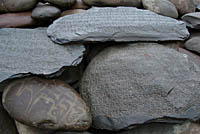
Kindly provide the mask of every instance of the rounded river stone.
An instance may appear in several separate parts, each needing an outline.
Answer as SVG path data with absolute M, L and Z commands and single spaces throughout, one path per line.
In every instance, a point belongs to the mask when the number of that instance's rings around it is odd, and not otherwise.
M 59 17 L 61 13 L 61 10 L 59 8 L 52 6 L 46 5 L 44 6 L 39 6 L 35 8 L 32 12 L 32 18 L 39 20 L 51 20 L 55 19 Z
M 193 1 L 194 0 L 168 0 L 171 2 L 175 5 L 180 15 L 183 15 L 187 13 L 195 12 L 196 7 Z
M 185 22 L 188 27 L 193 28 L 199 30 L 200 30 L 200 12 L 195 12 L 193 13 L 184 14 L 186 15 L 182 16 L 182 20 Z
M 199 54 L 200 54 L 200 34 L 199 34 L 197 35 L 196 35 L 192 37 L 187 41 L 185 42 L 184 47 L 189 50 L 193 51 Z
M 82 1 L 88 5 L 93 6 L 124 6 L 137 7 L 141 7 L 141 0 L 84 0 Z
M 67 9 L 73 6 L 76 2 L 76 0 L 45 0 L 43 1 L 48 2 L 58 7 L 63 9 Z
M 39 0 L 0 0 L 0 12 L 17 12 L 26 11 L 30 10 L 35 7 L 38 1 Z
M 80 97 L 76 91 L 62 81 L 54 79 L 50 80 L 45 79 L 37 77 L 29 77 L 21 79 L 16 79 L 6 86 L 3 95 L 3 104 L 5 108 L 14 119 L 26 125 L 29 125 L 35 127 L 47 129 L 54 129 L 75 130 L 85 130 L 89 128 L 91 124 L 91 117 L 89 109 L 85 103 Z
M 125 44 L 112 46 L 105 49 L 92 59 L 85 71 L 82 78 L 81 83 L 80 93 L 91 109 L 93 120 L 93 127 L 100 129 L 117 130 L 133 125 L 142 124 L 148 121 L 156 121 L 157 119 L 161 119 L 165 122 L 169 122 L 169 119 L 177 119 L 172 121 L 176 123 L 178 119 L 189 119 L 195 121 L 199 119 L 200 111 L 200 97 L 199 99 L 200 91 L 199 89 L 200 85 L 200 67 L 196 65 L 193 61 L 189 60 L 187 55 L 180 53 L 173 49 L 154 43 L 137 43 L 133 44 Z M 168 117 L 167 119 L 163 117 Z
M 178 18 L 178 12 L 174 4 L 167 0 L 142 0 L 143 6 L 147 9 L 157 13 L 161 15 L 162 15 L 174 18 Z

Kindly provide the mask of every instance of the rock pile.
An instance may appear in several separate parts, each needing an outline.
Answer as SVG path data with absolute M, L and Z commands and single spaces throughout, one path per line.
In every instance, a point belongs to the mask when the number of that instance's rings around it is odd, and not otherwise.
M 0 120 L 0 134 L 200 134 L 200 56 L 200 13 L 200 0 L 194 0 L 16 0 L 0 0 Z

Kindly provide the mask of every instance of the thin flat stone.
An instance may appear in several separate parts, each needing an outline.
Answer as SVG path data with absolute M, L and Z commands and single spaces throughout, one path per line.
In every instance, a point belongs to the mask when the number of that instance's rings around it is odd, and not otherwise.
M 4 29 L 0 29 L 0 71 L 0 82 L 1 82 L 16 74 L 27 73 L 49 75 L 53 74 L 56 75 L 60 75 L 59 71 L 62 67 L 71 66 L 76 66 L 80 63 L 82 59 L 83 53 L 85 49 L 83 45 L 79 45 L 61 46 L 52 42 L 46 35 L 46 29 L 40 28 L 42 29 L 16 29 L 6 28 Z
M 162 16 L 147 10 L 138 9 L 133 7 L 125 7 L 111 8 L 112 7 L 101 8 L 95 7 L 88 10 L 84 13 L 61 17 L 48 27 L 47 32 L 48 36 L 55 42 L 61 44 L 76 42 L 86 42 L 95 41 L 99 42 L 114 41 L 118 42 L 141 41 L 156 41 L 177 40 L 185 40 L 189 35 L 188 31 L 184 22 L 173 19 L 168 17 Z
M 188 27 L 193 28 L 199 30 L 200 30 L 200 12 L 195 12 L 193 13 L 184 14 L 186 15 L 182 16 L 182 20 L 185 22 Z

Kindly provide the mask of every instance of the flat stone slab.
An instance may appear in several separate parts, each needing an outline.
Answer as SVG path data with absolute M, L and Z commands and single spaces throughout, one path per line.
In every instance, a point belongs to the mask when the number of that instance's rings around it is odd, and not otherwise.
M 61 44 L 76 42 L 88 42 L 92 41 L 99 42 L 114 41 L 119 42 L 142 41 L 158 41 L 181 40 L 185 40 L 189 35 L 188 31 L 184 22 L 173 19 L 168 17 L 162 16 L 147 10 L 144 10 L 131 7 L 122 7 L 114 8 L 110 7 L 102 8 L 95 7 L 88 10 L 84 13 L 76 14 L 62 17 L 57 20 L 51 25 L 48 27 L 47 32 L 48 36 L 55 42 Z
M 85 49 L 83 45 L 79 45 L 61 46 L 52 42 L 46 35 L 46 29 L 12 29 L 7 28 L 3 29 L 0 29 L 0 71 L 0 83 L 3 81 L 16 74 L 22 74 L 27 73 L 38 74 L 49 75 L 53 74 L 55 75 L 59 75 L 59 71 L 62 67 L 69 66 L 76 66 L 80 63 L 82 59 L 83 53 Z

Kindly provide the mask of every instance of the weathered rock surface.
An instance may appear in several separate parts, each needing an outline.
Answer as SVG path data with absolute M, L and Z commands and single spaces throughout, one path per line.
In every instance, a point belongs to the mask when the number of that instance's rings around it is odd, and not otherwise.
M 62 12 L 61 16 L 63 17 L 64 16 L 73 14 L 82 13 L 86 12 L 86 10 L 82 9 L 70 9 L 72 10 L 67 10 L 63 12 Z
M 91 124 L 91 115 L 89 109 L 85 103 L 80 97 L 77 92 L 64 82 L 59 80 L 54 79 L 50 80 L 44 79 L 37 77 L 26 77 L 28 78 L 19 79 L 13 81 L 5 87 L 3 95 L 3 103 L 4 107 L 14 119 L 23 123 L 24 124 L 39 128 L 50 129 L 73 130 L 85 130 L 89 128 Z
M 178 40 L 182 40 L 186 39 L 189 35 L 184 22 L 173 19 L 168 17 L 162 16 L 147 10 L 143 10 L 132 7 L 125 7 L 111 8 L 109 7 L 105 8 L 101 8 L 95 7 L 97 8 L 92 8 L 88 10 L 84 13 L 66 16 L 58 19 L 51 25 L 47 28 L 47 33 L 52 40 L 57 43 L 62 44 L 70 43 L 74 42 L 101 41 L 99 42 L 114 41 L 124 42 L 135 41 L 155 41 Z
M 92 133 L 86 132 L 66 132 L 62 131 L 64 132 L 57 132 L 54 134 L 90 134 Z
M 28 126 L 16 121 L 15 122 L 16 126 L 19 134 L 54 134 L 54 130 L 49 130 L 41 129 L 33 127 Z
M 124 6 L 137 7 L 141 7 L 141 0 L 83 0 L 83 2 L 91 6 Z
M 45 0 L 43 1 L 48 2 L 60 8 L 65 9 L 71 8 L 76 2 L 76 0 Z
M 0 0 L 0 13 L 3 12 L 17 12 L 28 11 L 35 7 L 38 1 L 39 0 Z
M 131 125 L 142 124 L 146 122 L 154 122 L 162 120 L 162 122 L 179 122 L 179 119 L 189 119 L 195 121 L 199 119 L 199 112 L 200 104 L 199 97 L 200 93 L 199 89 L 200 79 L 200 67 L 196 65 L 193 61 L 189 60 L 187 55 L 180 53 L 173 49 L 168 48 L 158 44 L 150 43 L 135 43 L 137 44 L 118 45 L 107 48 L 96 56 L 90 63 L 86 69 L 82 78 L 80 92 L 83 98 L 88 104 L 92 111 L 93 123 L 93 127 L 101 129 L 116 130 L 124 128 Z
M 89 7 L 89 6 L 85 4 L 82 0 L 76 0 L 76 2 L 72 7 L 72 9 L 88 9 Z
M 6 111 L 4 109 L 1 100 L 0 103 L 0 134 L 18 134 L 17 131 L 16 127 L 15 126 L 14 122 L 10 117 Z M 0 97 L 1 99 L 1 95 Z
M 195 10 L 196 8 L 194 3 L 193 0 L 168 0 L 170 1 L 175 5 L 180 15 L 183 15 L 187 13 L 195 12 Z
M 174 4 L 167 0 L 142 0 L 142 1 L 144 8 L 145 8 L 154 12 L 158 13 L 158 14 L 174 18 L 178 18 L 178 12 Z
M 196 12 L 192 13 L 189 13 L 183 16 L 182 18 L 184 22 L 185 22 L 188 27 L 194 28 L 200 30 L 200 12 Z
M 47 37 L 45 28 L 31 29 L 8 29 L 0 29 L 0 66 L 0 82 L 1 82 L 16 74 L 27 73 L 38 74 L 42 74 L 50 76 L 59 76 L 63 71 L 61 68 L 65 66 L 76 66 L 82 61 L 83 53 L 85 49 L 83 45 L 62 46 L 55 44 Z
M 175 124 L 161 123 L 157 123 L 145 124 L 138 127 L 132 130 L 130 130 L 118 133 L 116 134 L 150 134 L 148 133 L 153 134 L 199 134 L 200 132 L 200 125 L 198 124 L 193 123 L 189 122 L 185 122 L 184 124 Z
M 32 18 L 35 18 L 33 19 L 44 21 L 42 20 L 46 21 L 44 20 L 48 21 L 52 21 L 57 18 L 61 15 L 61 10 L 58 8 L 53 6 L 47 5 L 43 5 L 45 6 L 39 6 L 35 8 L 32 12 Z
M 25 12 L 21 13 L 12 13 L 0 14 L 0 28 L 11 28 L 24 27 L 28 27 L 36 25 L 36 21 L 34 21 L 31 17 L 31 12 Z
M 190 37 L 192 38 L 188 40 L 184 45 L 185 48 L 192 51 L 197 52 L 199 55 L 200 53 L 200 34 L 197 35 L 192 37 Z

